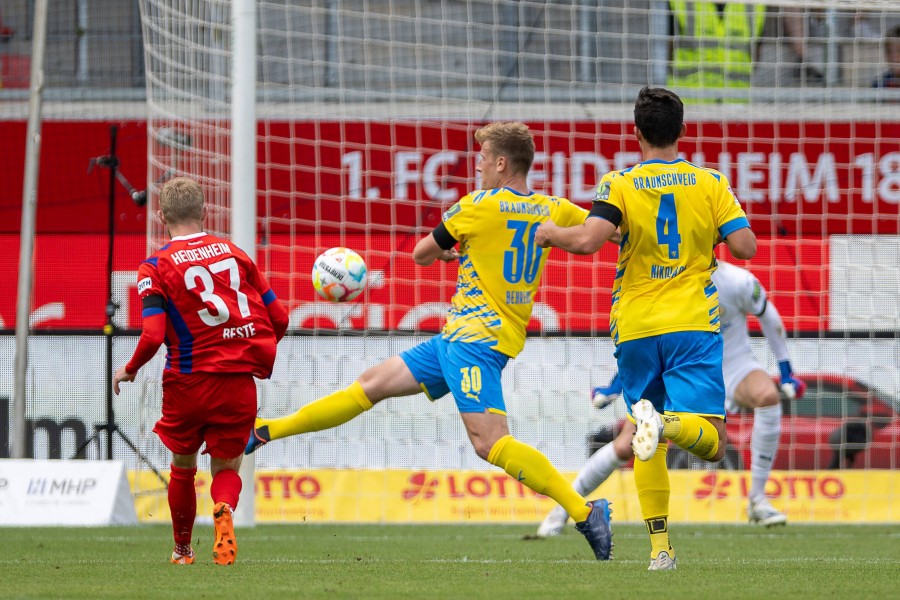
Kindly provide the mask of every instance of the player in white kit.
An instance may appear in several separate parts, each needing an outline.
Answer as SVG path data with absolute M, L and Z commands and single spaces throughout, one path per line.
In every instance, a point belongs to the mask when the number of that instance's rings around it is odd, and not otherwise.
M 793 375 L 789 358 L 783 322 L 775 306 L 768 302 L 766 292 L 751 272 L 720 260 L 712 278 L 718 290 L 721 331 L 723 338 L 723 373 L 726 391 L 726 411 L 735 413 L 741 406 L 754 409 L 754 421 L 751 439 L 751 485 L 748 495 L 748 521 L 769 527 L 786 524 L 786 515 L 773 507 L 765 495 L 765 485 L 772 468 L 781 432 L 782 409 L 778 389 L 752 352 L 746 317 L 753 314 L 759 320 L 762 330 L 779 365 L 781 389 L 787 399 L 802 397 L 807 385 Z M 573 482 L 576 491 L 585 496 L 592 492 L 616 470 L 632 458 L 631 439 L 635 430 L 635 424 L 626 419 L 624 425 L 614 441 L 594 453 Z M 550 537 L 560 533 L 569 519 L 563 508 L 555 507 L 538 528 L 537 537 Z M 608 386 L 593 388 L 593 403 L 598 409 L 607 406 L 621 393 L 621 386 L 615 376 Z

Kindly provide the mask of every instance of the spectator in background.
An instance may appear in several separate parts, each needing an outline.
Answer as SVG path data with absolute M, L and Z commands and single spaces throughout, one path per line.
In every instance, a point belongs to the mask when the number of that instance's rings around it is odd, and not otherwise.
M 2 12 L 0 12 L 0 41 L 7 41 L 15 35 L 16 31 L 15 29 L 5 24 L 3 20 Z
M 886 35 L 883 41 L 884 45 L 884 56 L 887 68 L 871 85 L 876 88 L 900 88 L 900 24 L 890 30 Z
M 798 84 L 808 86 L 822 86 L 826 84 L 826 72 L 828 64 L 828 37 L 840 35 L 835 31 L 830 31 L 826 17 L 826 11 L 819 9 L 797 8 L 786 7 L 782 9 L 784 32 L 790 47 L 798 62 L 793 75 Z M 836 49 L 837 55 L 832 59 L 840 64 L 842 51 L 841 45 L 837 44 Z M 856 19 L 860 23 L 858 15 Z
M 854 17 L 852 31 L 853 37 L 860 39 L 877 39 L 881 38 L 880 29 L 878 23 L 879 14 L 874 11 L 870 11 L 858 10 Z
M 668 86 L 680 90 L 686 88 L 717 89 L 750 87 L 753 64 L 757 57 L 758 43 L 764 27 L 766 15 L 766 6 L 727 3 L 674 1 L 670 3 L 673 21 L 673 33 L 671 55 L 671 69 Z
M 0 12 L 0 43 L 4 42 L 8 42 L 12 39 L 16 32 L 15 29 L 5 24 L 3 20 L 2 12 Z M 4 88 L 4 70 L 5 72 L 4 64 L 0 62 L 0 89 Z M 0 57 L 0 61 L 4 60 Z

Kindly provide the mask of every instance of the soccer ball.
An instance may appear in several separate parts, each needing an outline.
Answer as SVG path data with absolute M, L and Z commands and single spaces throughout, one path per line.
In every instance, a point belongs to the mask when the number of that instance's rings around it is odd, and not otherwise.
M 361 256 L 352 250 L 342 247 L 335 247 L 324 252 L 315 260 L 312 270 L 312 281 L 314 289 L 323 298 L 332 302 L 345 302 L 353 300 L 360 295 L 366 286 L 367 278 L 367 267 Z

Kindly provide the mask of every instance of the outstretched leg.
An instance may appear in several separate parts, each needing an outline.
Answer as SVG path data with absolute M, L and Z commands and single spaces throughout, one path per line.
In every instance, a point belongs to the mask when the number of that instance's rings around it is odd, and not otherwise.
M 598 560 L 607 560 L 611 557 L 612 535 L 609 525 L 609 504 L 604 500 L 588 503 L 557 470 L 543 453 L 509 435 L 506 415 L 486 411 L 482 413 L 460 413 L 477 454 L 492 464 L 500 467 L 519 482 L 533 490 L 554 499 L 575 519 L 578 530 L 585 535 Z
M 275 419 L 258 418 L 244 453 L 248 454 L 269 441 L 300 434 L 329 429 L 345 423 L 373 407 L 377 402 L 390 397 L 405 396 L 422 392 L 421 388 L 406 364 L 398 355 L 364 372 L 357 381 L 346 388 L 325 396 L 306 405 L 291 415 Z

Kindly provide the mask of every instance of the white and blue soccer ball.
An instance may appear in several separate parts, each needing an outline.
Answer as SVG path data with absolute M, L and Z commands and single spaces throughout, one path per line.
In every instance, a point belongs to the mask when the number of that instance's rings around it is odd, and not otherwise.
M 333 302 L 345 302 L 353 300 L 361 294 L 365 288 L 367 280 L 367 267 L 361 256 L 354 251 L 344 247 L 334 247 L 320 254 L 315 261 L 312 270 L 312 281 L 314 289 L 324 299 Z

